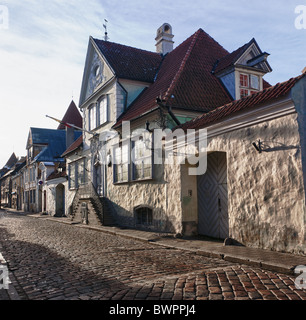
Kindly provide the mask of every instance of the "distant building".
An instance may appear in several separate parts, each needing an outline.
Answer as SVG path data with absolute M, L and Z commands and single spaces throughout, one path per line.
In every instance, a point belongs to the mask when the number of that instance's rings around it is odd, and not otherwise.
M 53 192 L 53 188 L 46 188 L 46 182 L 49 176 L 60 170 L 64 170 L 65 174 L 65 160 L 61 155 L 82 133 L 81 131 L 66 127 L 60 124 L 57 129 L 34 128 L 30 128 L 26 147 L 27 151 L 27 164 L 23 171 L 24 173 L 24 210 L 30 212 L 39 212 L 51 210 L 53 213 L 53 205 L 49 209 L 47 204 L 48 192 Z M 62 121 L 63 122 L 68 122 L 78 127 L 82 127 L 82 118 L 73 101 L 69 107 Z M 64 204 L 65 200 L 64 195 L 64 188 L 62 187 L 61 197 L 64 197 L 61 201 L 62 210 L 64 210 Z
M 18 159 L 15 154 L 16 153 L 13 153 L 5 165 L 0 171 L 0 208 L 3 207 L 11 207 L 12 203 L 12 181 L 11 177 L 15 170 Z

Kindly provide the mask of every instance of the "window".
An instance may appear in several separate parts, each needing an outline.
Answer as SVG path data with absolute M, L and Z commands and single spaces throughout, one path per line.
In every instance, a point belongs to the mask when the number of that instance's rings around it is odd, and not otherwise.
M 75 173 L 75 163 L 71 164 L 69 164 L 68 175 L 69 173 L 69 189 L 73 189 L 76 188 Z
M 152 209 L 151 209 L 147 207 L 140 207 L 135 210 L 136 216 L 136 223 L 140 225 L 144 225 L 146 226 L 153 225 L 153 214 Z
M 108 120 L 108 115 L 107 100 L 107 96 L 105 96 L 99 101 L 98 105 L 99 111 L 99 125 L 101 125 L 107 122 Z
M 96 104 L 93 104 L 89 109 L 89 130 L 92 130 L 96 128 L 97 126 L 97 109 Z
M 249 87 L 248 75 L 242 74 L 240 74 L 240 86 L 243 87 Z
M 100 126 L 108 121 L 108 100 L 107 95 L 105 95 L 96 103 L 92 104 L 89 108 L 88 112 L 88 116 L 89 120 L 88 119 L 89 126 L 89 130 L 93 130 Z
M 35 204 L 36 202 L 36 191 L 35 190 L 31 190 L 29 191 L 30 197 L 30 204 Z
M 259 90 L 259 77 L 254 75 L 250 75 L 250 88 L 254 89 Z
M 132 151 L 128 143 L 123 142 L 120 147 L 115 147 L 113 150 L 113 155 L 114 159 L 113 164 L 113 169 L 114 183 L 123 182 L 134 181 L 153 178 L 153 169 L 152 160 L 153 156 L 152 147 L 152 143 L 151 139 L 145 142 L 141 136 L 136 141 L 132 141 Z
M 133 180 L 136 180 L 152 178 L 152 167 L 153 169 L 152 162 L 152 145 L 148 146 L 146 146 L 146 144 L 143 138 L 144 137 L 139 137 L 139 139 L 133 142 Z
M 114 182 L 127 182 L 129 179 L 129 148 L 128 144 L 124 144 L 120 147 L 114 149 L 114 178 Z
M 68 168 L 69 182 L 69 189 L 77 189 L 80 185 L 84 185 L 85 183 L 85 158 L 80 160 L 69 164 Z
M 94 69 L 94 74 L 97 78 L 99 76 L 100 72 L 100 67 L 98 64 Z
M 260 90 L 260 86 L 259 77 L 256 75 L 250 74 L 252 75 L 244 74 L 240 74 L 240 98 L 242 98 L 253 94 L 259 91 Z
M 85 184 L 85 159 L 82 159 L 82 160 L 76 163 L 77 169 L 78 170 L 77 174 L 78 182 L 78 186 L 81 185 Z
M 245 97 L 249 95 L 249 91 L 245 89 L 241 89 L 240 92 L 240 96 L 241 98 Z

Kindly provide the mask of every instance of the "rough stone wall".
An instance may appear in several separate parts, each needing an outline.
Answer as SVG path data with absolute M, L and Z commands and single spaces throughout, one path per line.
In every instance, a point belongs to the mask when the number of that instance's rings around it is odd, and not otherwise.
M 298 115 L 294 114 L 231 133 L 225 137 L 219 137 L 210 143 L 210 148 L 224 140 L 228 154 L 228 187 L 230 230 L 231 237 L 247 245 L 280 251 L 295 252 L 305 251 L 304 234 L 305 203 L 301 157 L 300 142 L 296 119 Z M 258 153 L 250 143 L 260 138 L 263 142 L 263 153 Z
M 113 184 L 113 172 L 112 168 L 108 168 L 108 176 L 107 183 L 108 193 L 107 195 L 110 200 L 115 211 L 117 220 L 122 225 L 136 227 L 135 208 L 139 206 L 146 206 L 153 209 L 153 225 L 148 229 L 164 232 L 180 233 L 182 229 L 181 217 L 182 213 L 181 206 L 181 189 L 180 168 L 179 164 L 174 167 L 163 167 L 160 165 L 155 165 L 154 169 L 155 175 L 153 180 L 148 181 Z
M 305 203 L 300 143 L 297 121 L 297 114 L 290 115 L 214 137 L 208 140 L 208 152 L 220 151 L 227 153 L 228 178 L 228 205 L 230 237 L 248 246 L 287 252 L 306 253 L 305 240 Z M 197 224 L 197 197 L 193 196 L 185 207 L 183 203 L 183 220 L 190 223 Z M 196 188 L 194 178 L 182 172 L 182 190 L 189 184 Z M 263 144 L 263 152 L 259 154 L 251 144 L 260 138 Z

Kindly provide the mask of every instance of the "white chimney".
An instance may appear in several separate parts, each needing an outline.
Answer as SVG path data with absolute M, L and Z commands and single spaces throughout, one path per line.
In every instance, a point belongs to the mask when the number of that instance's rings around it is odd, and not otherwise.
M 172 28 L 170 24 L 166 23 L 164 23 L 157 31 L 157 37 L 155 38 L 156 42 L 156 52 L 164 55 L 172 51 L 174 42 L 172 40 L 174 36 L 172 33 Z

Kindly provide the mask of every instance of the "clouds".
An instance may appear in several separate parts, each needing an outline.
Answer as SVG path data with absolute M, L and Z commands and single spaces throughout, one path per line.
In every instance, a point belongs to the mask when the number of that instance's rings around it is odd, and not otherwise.
M 58 127 L 44 116 L 48 114 L 62 117 L 69 105 L 73 95 L 77 104 L 78 100 L 88 40 L 90 34 L 95 31 L 103 9 L 99 4 L 92 1 L 86 5 L 80 1 L 20 1 L 12 0 L 7 5 L 9 12 L 9 30 L 0 30 L 0 108 L 2 124 L 0 135 L 0 143 L 2 150 L 0 160 L 3 164 L 14 150 L 18 156 L 25 154 L 25 148 L 29 127 L 52 127 Z M 75 11 L 75 6 L 79 7 Z
M 0 108 L 1 116 L 0 139 L 0 168 L 5 163 L 14 150 L 18 156 L 24 155 L 29 127 L 43 127 L 56 128 L 57 124 L 44 117 L 48 114 L 59 118 L 63 116 L 71 101 L 72 94 L 76 103 L 78 102 L 89 36 L 102 39 L 104 34 L 103 24 L 105 18 L 109 21 L 108 26 L 110 41 L 148 50 L 155 51 L 155 38 L 157 28 L 165 22 L 170 23 L 173 28 L 175 47 L 201 27 L 230 52 L 234 50 L 255 37 L 261 48 L 271 54 L 269 61 L 274 71 L 265 78 L 273 84 L 285 80 L 300 73 L 306 63 L 303 54 L 306 48 L 306 30 L 297 30 L 294 25 L 296 15 L 294 11 L 299 1 L 270 1 L 258 0 L 256 3 L 244 0 L 195 0 L 191 1 L 175 0 L 162 1 L 158 0 L 55 0 L 46 1 L 40 0 L 2 0 L 1 4 L 9 8 L 9 29 L 0 31 Z

